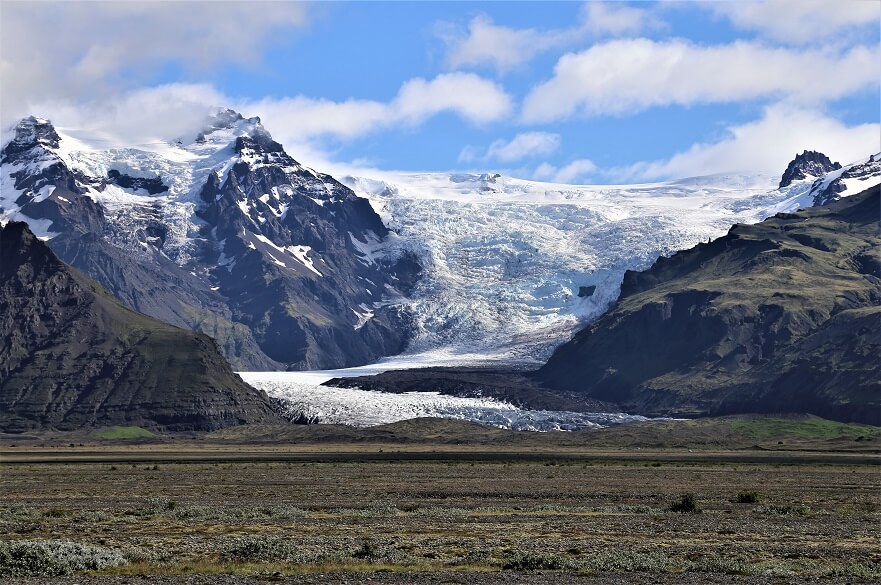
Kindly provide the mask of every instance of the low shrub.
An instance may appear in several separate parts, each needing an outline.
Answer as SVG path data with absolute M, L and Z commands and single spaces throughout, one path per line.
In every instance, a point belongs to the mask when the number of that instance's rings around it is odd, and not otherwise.
M 682 513 L 700 513 L 701 511 L 697 504 L 694 494 L 690 493 L 686 493 L 681 496 L 680 500 L 670 505 L 669 510 L 673 512 Z
M 736 503 L 749 504 L 753 504 L 758 503 L 759 499 L 758 493 L 754 491 L 744 491 L 737 494 L 736 499 Z
M 559 570 L 563 568 L 562 564 L 557 558 L 533 553 L 529 553 L 514 558 L 506 562 L 502 565 L 502 569 L 506 570 L 525 571 L 554 570 Z
M 99 570 L 118 566 L 126 563 L 124 556 L 116 550 L 65 541 L 14 541 L 0 543 L 0 577 L 19 577 L 30 576 L 47 577 L 71 575 L 82 571 Z

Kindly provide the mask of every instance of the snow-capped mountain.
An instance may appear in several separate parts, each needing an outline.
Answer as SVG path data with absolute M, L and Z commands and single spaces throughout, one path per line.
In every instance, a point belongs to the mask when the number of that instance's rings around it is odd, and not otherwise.
M 837 170 L 814 182 L 821 154 L 793 165 L 789 183 L 780 189 L 775 175 L 716 175 L 663 183 L 614 186 L 577 186 L 520 180 L 492 173 L 373 173 L 336 179 L 298 164 L 265 130 L 259 121 L 224 109 L 205 122 L 202 132 L 174 141 L 121 146 L 82 130 L 58 128 L 36 117 L 23 120 L 1 154 L 0 217 L 26 221 L 65 260 L 95 278 L 130 307 L 173 324 L 213 335 L 238 370 L 333 368 L 368 363 L 406 350 L 409 363 L 461 363 L 500 358 L 538 364 L 585 322 L 602 314 L 617 297 L 625 270 L 647 269 L 657 258 L 724 235 L 734 223 L 754 223 L 769 216 L 813 205 L 819 190 L 881 181 L 877 170 L 881 157 Z
M 390 234 L 368 202 L 329 176 L 301 166 L 274 141 L 257 118 L 247 119 L 226 109 L 213 116 L 198 135 L 173 142 L 109 148 L 88 134 L 54 128 L 49 121 L 31 117 L 23 120 L 2 152 L 2 213 L 4 218 L 25 220 L 64 260 L 94 277 L 130 307 L 173 324 L 202 331 L 216 338 L 230 360 L 240 369 L 301 369 L 335 367 L 366 363 L 403 350 L 408 331 L 400 300 L 407 294 L 420 269 L 414 258 L 401 248 L 388 255 L 382 249 Z

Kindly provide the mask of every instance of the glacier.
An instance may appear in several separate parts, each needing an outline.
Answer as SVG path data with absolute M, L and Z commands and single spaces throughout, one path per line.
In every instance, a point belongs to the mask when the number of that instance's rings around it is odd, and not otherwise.
M 645 417 L 620 413 L 584 413 L 578 412 L 523 409 L 506 402 L 487 397 L 459 397 L 443 395 L 434 391 L 397 393 L 326 387 L 318 384 L 335 375 L 349 376 L 377 372 L 377 366 L 366 367 L 324 372 L 239 372 L 240 376 L 249 384 L 266 392 L 281 404 L 281 412 L 291 420 L 305 420 L 320 424 L 341 424 L 359 427 L 375 426 L 409 419 L 426 417 L 462 420 L 510 430 L 543 432 L 558 431 L 572 431 L 649 420 Z
M 403 299 L 415 317 L 415 334 L 406 353 L 425 356 L 428 365 L 447 365 L 490 361 L 520 366 L 543 363 L 553 350 L 587 322 L 603 313 L 617 297 L 625 270 L 646 270 L 656 259 L 724 235 L 734 223 L 756 223 L 773 214 L 809 206 L 811 180 L 799 181 L 783 189 L 776 189 L 777 176 L 724 174 L 651 184 L 585 186 L 544 183 L 488 174 L 442 173 L 384 173 L 367 177 L 344 175 L 339 180 L 370 201 L 394 234 L 385 245 L 415 252 L 425 269 L 410 299 Z M 371 256 L 383 252 L 371 247 Z

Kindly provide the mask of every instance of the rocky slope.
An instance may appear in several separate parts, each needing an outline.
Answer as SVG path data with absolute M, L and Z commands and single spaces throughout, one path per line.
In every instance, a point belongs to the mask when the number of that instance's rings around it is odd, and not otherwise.
M 272 423 L 280 420 L 271 409 L 267 395 L 245 384 L 229 367 L 213 341 L 205 335 L 179 329 L 127 309 L 98 284 L 60 261 L 23 223 L 11 222 L 0 228 L 0 430 L 11 433 L 43 428 L 65 430 L 91 426 L 134 425 L 169 431 L 211 430 L 244 423 Z
M 725 237 L 657 261 L 648 271 L 626 273 L 621 296 L 613 309 L 558 349 L 536 376 L 545 385 L 583 393 L 591 398 L 619 403 L 627 410 L 647 414 L 697 415 L 754 412 L 800 411 L 838 420 L 881 423 L 881 267 L 877 251 L 881 248 L 879 191 L 877 187 L 832 204 L 791 214 L 780 214 L 757 225 L 736 225 Z
M 842 167 L 830 172 L 814 181 L 808 194 L 814 206 L 821 206 L 853 194 L 861 192 L 881 182 L 881 152 L 870 156 L 867 160 L 861 161 Z
M 832 162 L 825 154 L 815 151 L 811 151 L 805 150 L 803 153 L 796 155 L 786 168 L 779 184 L 779 188 L 784 188 L 796 181 L 812 178 L 823 177 L 826 173 L 837 170 L 841 168 L 841 164 L 837 162 Z
M 174 142 L 115 148 L 95 147 L 55 129 L 49 121 L 31 117 L 22 121 L 0 155 L 2 186 L 0 215 L 28 222 L 61 258 L 99 281 L 129 307 L 167 322 L 213 336 L 236 368 L 254 370 L 332 368 L 366 363 L 402 350 L 409 336 L 407 315 L 400 302 L 418 278 L 421 266 L 404 250 L 387 251 L 389 232 L 367 201 L 330 177 L 299 165 L 274 141 L 256 117 L 248 119 L 224 109 L 205 122 L 203 132 Z

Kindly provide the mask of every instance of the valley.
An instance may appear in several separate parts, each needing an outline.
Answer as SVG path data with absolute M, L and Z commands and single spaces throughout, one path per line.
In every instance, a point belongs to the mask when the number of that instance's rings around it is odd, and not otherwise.
M 290 431 L 240 427 L 196 438 L 183 436 L 123 441 L 70 434 L 0 443 L 2 486 L 8 495 L 0 509 L 0 527 L 17 541 L 85 542 L 62 557 L 42 556 L 35 548 L 28 558 L 41 559 L 60 581 L 78 558 L 86 569 L 79 583 L 135 583 L 197 578 L 206 583 L 246 583 L 269 580 L 302 583 L 374 582 L 378 583 L 499 582 L 512 579 L 534 583 L 763 583 L 801 583 L 814 578 L 826 583 L 871 583 L 881 577 L 881 559 L 873 543 L 880 511 L 877 428 L 800 419 L 755 421 L 734 419 L 696 422 L 687 430 L 665 423 L 645 423 L 577 433 L 517 433 L 447 421 L 417 421 L 362 430 L 332 425 L 289 426 Z M 699 514 L 670 511 L 685 493 L 693 493 Z M 12 549 L 0 541 L 0 560 Z M 23 575 L 17 582 L 38 582 Z

